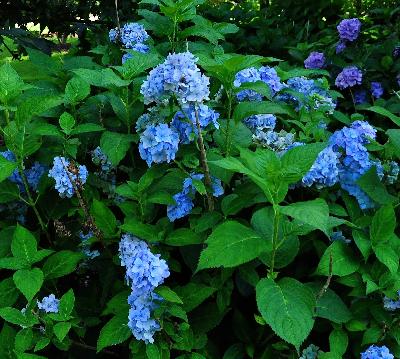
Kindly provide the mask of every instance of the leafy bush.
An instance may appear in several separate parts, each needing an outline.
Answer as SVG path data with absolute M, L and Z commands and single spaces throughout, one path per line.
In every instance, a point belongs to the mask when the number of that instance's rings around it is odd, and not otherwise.
M 78 55 L 74 50 L 62 56 L 51 56 L 27 47 L 29 59 L 0 66 L 0 119 L 2 142 L 0 153 L 0 267 L 3 273 L 0 283 L 0 358 L 94 357 L 177 358 L 389 358 L 400 357 L 400 340 L 397 311 L 400 307 L 399 242 L 397 226 L 400 138 L 399 95 L 396 77 L 400 64 L 397 32 L 384 39 L 391 25 L 375 25 L 362 18 L 328 26 L 319 41 L 290 47 L 291 62 L 271 57 L 230 52 L 233 46 L 224 40 L 242 31 L 234 23 L 210 21 L 198 11 L 203 0 L 143 0 L 138 7 L 139 23 L 120 23 L 103 34 L 101 43 L 94 43 L 90 54 Z M 336 53 L 339 44 L 346 48 Z

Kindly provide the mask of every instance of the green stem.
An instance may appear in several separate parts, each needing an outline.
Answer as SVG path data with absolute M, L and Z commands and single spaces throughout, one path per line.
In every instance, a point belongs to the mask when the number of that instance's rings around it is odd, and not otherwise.
M 7 125 L 9 125 L 10 121 L 10 115 L 8 110 L 6 107 L 5 112 L 5 117 Z
M 232 112 L 232 92 L 231 90 L 227 90 L 226 93 L 227 93 L 228 105 L 227 119 L 226 126 L 226 138 L 225 142 L 226 146 L 226 156 L 229 156 L 230 152 L 231 144 L 231 137 L 230 124 Z
M 279 219 L 280 221 L 279 215 L 279 211 L 278 207 L 274 205 L 273 208 L 274 212 L 273 229 L 272 244 L 272 248 L 271 263 L 269 271 L 268 276 L 269 277 L 273 279 L 276 278 L 276 274 L 274 273 L 276 252 L 278 247 L 279 226 Z

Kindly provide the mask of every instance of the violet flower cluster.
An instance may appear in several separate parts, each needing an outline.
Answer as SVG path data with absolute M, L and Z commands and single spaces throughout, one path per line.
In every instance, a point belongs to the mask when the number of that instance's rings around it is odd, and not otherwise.
M 309 55 L 305 60 L 304 63 L 304 67 L 307 69 L 321 69 L 325 67 L 326 63 L 326 59 L 324 53 L 312 51 Z
M 134 236 L 129 234 L 123 234 L 119 246 L 119 255 L 121 262 L 121 266 L 126 267 L 126 282 L 131 286 L 132 292 L 128 298 L 128 303 L 130 307 L 128 318 L 128 326 L 137 340 L 142 340 L 146 343 L 154 343 L 154 333 L 160 330 L 160 324 L 152 315 L 153 310 L 155 309 L 162 298 L 154 293 L 154 289 L 163 283 L 170 274 L 168 266 L 165 260 L 161 259 L 159 254 L 153 254 L 148 246 L 145 242 Z
M 342 90 L 348 88 L 353 87 L 362 83 L 362 71 L 355 66 L 348 66 L 343 69 L 337 76 L 335 81 L 335 85 Z
M 350 42 L 354 41 L 358 38 L 361 28 L 361 23 L 359 19 L 357 18 L 354 18 L 350 19 L 345 19 L 340 22 L 337 27 L 338 32 L 341 40 L 350 41 Z

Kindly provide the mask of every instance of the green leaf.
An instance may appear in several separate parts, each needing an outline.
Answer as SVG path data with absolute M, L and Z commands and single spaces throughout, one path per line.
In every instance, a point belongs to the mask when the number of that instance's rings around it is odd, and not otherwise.
M 190 282 L 186 286 L 180 287 L 175 288 L 175 290 L 183 302 L 183 306 L 186 312 L 190 312 L 197 307 L 218 290 L 216 288 L 205 285 L 201 283 L 196 283 Z
M 12 162 L 7 160 L 1 155 L 0 156 L 0 182 L 1 182 L 8 178 L 13 172 L 16 168 L 17 166 L 16 162 Z
M 296 118 L 296 113 L 289 105 L 270 102 L 256 101 L 258 102 L 241 102 L 236 106 L 234 111 L 233 116 L 236 122 L 242 121 L 244 119 L 252 115 L 261 114 L 282 114 L 290 116 L 288 117 Z
M 8 269 L 15 270 L 22 269 L 28 267 L 29 267 L 29 263 L 24 260 L 20 258 L 11 257 L 7 257 L 5 258 L 1 258 L 0 261 L 0 269 Z
M 155 289 L 155 292 L 158 294 L 167 301 L 173 303 L 183 304 L 182 300 L 181 299 L 173 290 L 168 287 L 164 286 L 160 286 Z
M 103 232 L 106 237 L 112 237 L 116 232 L 117 222 L 115 217 L 112 211 L 102 202 L 94 199 L 90 212 L 94 218 L 97 227 Z
M 30 263 L 32 262 L 32 259 L 35 255 L 37 251 L 37 243 L 35 237 L 25 228 L 18 224 L 14 233 L 13 238 L 11 245 L 11 251 L 15 258 L 20 259 L 25 262 Z
M 66 104 L 76 105 L 81 101 L 85 99 L 90 93 L 90 86 L 88 82 L 84 79 L 80 77 L 74 77 L 69 80 L 66 86 L 64 100 Z
M 126 221 L 121 227 L 122 230 L 130 233 L 133 234 L 142 239 L 151 242 L 157 242 L 159 239 L 158 235 L 159 235 L 159 228 L 153 225 L 141 223 L 137 220 L 133 218 L 131 218 Z
M 15 359 L 14 350 L 14 342 L 16 334 L 15 330 L 11 326 L 6 323 L 2 324 L 2 329 L 0 333 L 0 357 L 6 359 Z
M 91 85 L 101 87 L 109 88 L 120 87 L 124 87 L 129 85 L 132 81 L 122 80 L 112 69 L 108 68 L 99 70 L 85 69 L 80 68 L 80 69 L 73 70 L 74 73 L 83 79 Z
M 400 129 L 390 129 L 386 132 L 390 140 L 390 142 L 395 148 L 396 149 L 395 154 L 399 159 L 400 157 Z
M 77 125 L 71 132 L 71 135 L 76 135 L 84 133 L 94 132 L 98 132 L 106 130 L 105 129 L 105 128 L 97 124 L 93 123 L 85 123 Z
M 208 238 L 206 242 L 208 246 L 201 253 L 197 270 L 208 268 L 223 267 L 234 267 L 252 260 L 258 257 L 259 255 L 267 250 L 267 246 L 265 242 L 254 230 L 234 221 L 227 221 L 216 228 Z
M 19 104 L 15 116 L 17 123 L 23 124 L 30 120 L 35 116 L 41 115 L 47 111 L 61 104 L 62 102 L 62 98 L 58 96 L 51 95 L 45 94 L 37 94 L 37 95 L 29 97 Z
M 370 230 L 371 241 L 373 246 L 377 245 L 381 243 L 387 243 L 388 239 L 394 232 L 396 224 L 396 216 L 392 205 L 387 205 L 380 208 L 375 214 L 373 218 Z
M 37 342 L 34 348 L 34 352 L 39 351 L 43 349 L 50 344 L 50 339 L 46 337 L 41 337 Z
M 392 113 L 388 110 L 382 107 L 378 106 L 373 106 L 365 109 L 365 110 L 371 111 L 381 115 L 388 118 L 392 121 L 398 126 L 400 126 L 400 117 L 397 116 Z
M 158 53 L 151 52 L 146 54 L 143 54 L 135 51 L 134 56 L 130 59 L 119 69 L 122 73 L 125 79 L 132 79 L 147 70 L 154 67 L 159 64 L 161 59 Z
M 17 333 L 17 334 L 15 338 L 15 350 L 18 352 L 23 352 L 30 349 L 33 345 L 33 339 L 34 341 L 33 332 L 31 328 L 26 328 L 21 330 Z
M 65 321 L 71 319 L 71 314 L 74 307 L 75 299 L 74 293 L 72 289 L 69 289 L 60 299 L 59 305 L 59 309 L 58 313 L 55 313 L 49 314 L 49 317 L 54 320 L 61 321 Z
M 382 204 L 386 204 L 394 202 L 396 198 L 388 193 L 385 186 L 382 183 L 377 174 L 375 165 L 371 167 L 371 168 L 356 181 L 363 191 L 377 203 Z
M 280 212 L 296 219 L 316 229 L 319 229 L 325 233 L 328 233 L 328 228 L 329 208 L 324 199 L 319 198 L 314 200 L 304 202 L 300 202 L 294 203 L 284 207 L 279 207 Z
M 19 189 L 17 185 L 16 184 L 9 181 L 1 182 L 5 179 L 1 179 L 7 174 L 7 170 L 3 169 L 1 164 L 2 162 L 0 158 L 0 203 L 7 203 L 19 199 Z
M 8 307 L 3 307 L 5 308 L 0 308 L 0 317 L 1 317 L 8 322 L 18 325 L 23 326 L 28 326 L 31 324 L 27 319 L 22 313 L 20 310 L 14 308 Z M 37 322 L 38 324 L 38 319 Z
M 399 254 L 393 249 L 389 246 L 385 244 L 378 244 L 372 247 L 376 256 L 381 263 L 382 263 L 389 269 L 392 274 L 397 273 L 397 272 L 399 265 Z
M 350 247 L 343 242 L 335 241 L 326 249 L 320 261 L 317 269 L 315 274 L 329 276 L 330 258 L 332 258 L 332 275 L 345 276 L 351 274 L 357 271 L 360 264 L 358 260 L 355 256 Z
M 167 205 L 172 205 L 176 204 L 174 199 L 173 198 L 169 193 L 165 192 L 159 192 L 149 196 L 146 200 L 146 202 L 151 203 Z
M 330 351 L 334 353 L 337 353 L 341 358 L 344 355 L 347 349 L 348 343 L 348 337 L 345 331 L 341 329 L 334 329 L 331 333 L 329 337 Z
M 36 267 L 32 269 L 21 269 L 14 273 L 13 278 L 14 282 L 16 286 L 26 298 L 30 302 L 40 289 L 42 285 L 44 280 L 44 276 L 42 271 Z
M 19 293 L 16 287 L 12 278 L 8 278 L 3 280 L 0 282 L 0 308 L 5 307 L 12 306 L 16 301 L 18 299 Z
M 297 349 L 309 334 L 313 326 L 314 322 L 313 314 L 316 303 L 315 298 L 311 290 L 306 286 L 294 279 L 290 278 L 285 278 L 277 282 L 271 279 L 263 279 L 257 284 L 256 291 L 257 306 L 264 319 L 271 327 L 276 334 L 289 343 L 293 344 Z
M 165 243 L 169 245 L 170 246 L 183 246 L 203 243 L 203 237 L 189 229 L 190 228 L 178 228 L 169 234 L 165 240 Z
M 131 331 L 127 325 L 127 315 L 121 315 L 113 317 L 110 321 L 109 320 L 106 324 L 101 330 L 97 343 L 97 352 L 99 352 L 106 347 L 124 342 L 126 340 L 132 335 Z
M 318 299 L 316 309 L 316 316 L 327 319 L 335 323 L 345 323 L 349 321 L 352 317 L 351 313 L 340 297 L 332 290 L 328 288 L 322 296 Z M 318 287 L 318 291 L 321 289 Z
M 146 347 L 146 354 L 148 359 L 161 359 L 161 355 L 158 348 L 155 344 L 147 344 Z
M 3 66 L 0 67 L 0 102 L 6 104 L 11 100 L 19 96 L 24 88 L 25 86 L 24 82 L 18 74 L 7 61 Z
M 68 135 L 70 134 L 72 130 L 75 125 L 75 120 L 72 115 L 67 112 L 64 112 L 60 117 L 59 122 L 61 129 L 62 127 L 63 132 L 67 134 Z
M 68 333 L 71 328 L 71 323 L 67 322 L 58 322 L 60 323 L 56 323 L 53 328 L 54 333 L 60 342 L 62 342 Z
M 106 131 L 102 135 L 100 141 L 100 146 L 103 151 L 107 156 L 111 163 L 115 166 L 119 164 L 119 163 L 125 156 L 134 139 L 131 135 L 124 134 L 120 133 Z
M 51 279 L 60 277 L 64 276 L 73 272 L 79 262 L 83 257 L 81 253 L 78 253 L 67 250 L 63 250 L 54 254 L 46 260 L 43 266 L 43 272 L 46 279 Z

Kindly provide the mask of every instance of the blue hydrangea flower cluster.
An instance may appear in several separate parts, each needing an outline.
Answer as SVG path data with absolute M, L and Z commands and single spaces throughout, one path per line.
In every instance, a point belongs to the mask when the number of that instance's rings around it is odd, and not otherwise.
M 171 222 L 184 217 L 190 213 L 194 206 L 193 200 L 192 198 L 196 191 L 195 185 L 193 184 L 193 180 L 201 181 L 204 177 L 204 174 L 196 174 L 192 173 L 190 176 L 183 181 L 183 187 L 182 191 L 174 195 L 173 198 L 176 204 L 167 206 L 167 216 Z M 216 197 L 223 195 L 224 191 L 221 180 L 211 177 L 212 182 L 213 196 Z
M 332 147 L 329 146 L 319 153 L 316 160 L 307 174 L 302 178 L 302 184 L 309 187 L 314 185 L 318 188 L 328 187 L 332 186 L 338 182 L 339 176 L 339 171 L 338 167 L 339 163 L 339 156 L 337 152 L 333 151 Z
M 253 141 L 257 144 L 270 149 L 277 152 L 281 155 L 291 148 L 295 144 L 294 139 L 294 134 L 287 132 L 283 130 L 277 132 L 273 130 L 265 131 L 257 129 L 256 130 L 252 137 Z
M 178 111 L 175 115 L 172 122 L 171 121 L 171 126 L 175 128 L 179 134 L 180 142 L 184 144 L 188 144 L 198 135 L 198 131 L 196 123 L 196 108 L 197 110 L 197 114 L 200 126 L 203 129 L 212 124 L 217 130 L 219 127 L 218 119 L 220 115 L 216 111 L 203 104 L 197 106 L 193 106 L 185 107 L 183 111 Z
M 363 104 L 368 102 L 367 97 L 367 91 L 362 89 L 358 89 L 360 90 L 356 90 L 354 94 L 354 100 L 355 104 Z
M 179 138 L 179 134 L 174 127 L 170 127 L 166 124 L 160 124 L 156 125 L 150 124 L 140 136 L 139 151 L 141 158 L 146 161 L 149 167 L 154 163 L 170 162 L 170 161 L 175 159 L 175 156 L 178 150 Z
M 336 231 L 331 234 L 330 239 L 332 242 L 336 241 L 340 241 L 345 243 L 347 244 L 351 243 L 351 240 L 347 239 L 343 234 L 342 231 Z
M 107 156 L 98 145 L 91 153 L 92 161 L 95 165 L 100 166 L 102 172 L 106 173 L 110 172 L 113 168 L 112 164 L 109 160 Z
M 240 71 L 235 75 L 234 86 L 239 87 L 244 83 L 262 81 L 267 84 L 273 95 L 281 90 L 284 86 L 281 81 L 275 69 L 267 66 L 264 66 L 258 69 L 253 67 L 245 69 Z M 253 101 L 260 101 L 264 98 L 262 95 L 253 90 L 246 89 L 237 93 L 237 99 L 240 101 L 246 100 Z
M 161 64 L 151 70 L 147 78 L 143 83 L 141 87 L 141 93 L 144 97 L 144 101 L 147 105 L 152 102 L 160 103 L 166 98 L 174 95 L 181 104 L 189 104 L 194 102 L 199 103 L 209 99 L 209 78 L 202 74 L 196 64 L 197 58 L 188 51 L 183 53 L 177 53 L 169 54 L 166 60 Z
M 61 198 L 65 198 L 66 197 L 70 198 L 75 194 L 75 189 L 73 183 L 71 183 L 71 179 L 75 182 L 75 186 L 79 188 L 80 187 L 85 184 L 88 176 L 88 172 L 86 166 L 82 165 L 72 166 L 77 168 L 71 168 L 71 162 L 63 157 L 55 157 L 53 161 L 53 167 L 49 171 L 48 176 L 55 180 L 55 189 L 58 191 Z
M 43 175 L 47 170 L 47 167 L 43 165 L 38 162 L 34 162 L 33 166 L 29 169 L 25 169 L 24 172 L 27 182 L 29 186 L 33 191 L 37 191 L 40 180 Z M 10 181 L 18 185 L 19 189 L 22 193 L 25 193 L 25 187 L 21 176 L 18 170 L 19 169 L 15 169 L 11 175 L 8 178 Z M 9 161 L 14 162 L 17 160 L 13 152 L 9 150 L 0 153 L 3 157 Z
M 365 209 L 374 207 L 374 203 L 364 191 L 357 185 L 356 181 L 376 163 L 370 160 L 368 151 L 365 145 L 369 143 L 369 139 L 375 139 L 376 135 L 376 130 L 366 122 L 362 121 L 354 121 L 350 127 L 345 127 L 341 130 L 335 132 L 329 140 L 330 145 L 334 151 L 338 153 L 340 158 L 339 169 L 339 181 L 342 188 L 357 199 L 361 209 Z
M 371 345 L 365 352 L 361 353 L 361 359 L 394 359 L 394 357 L 386 346 L 382 346 L 380 347 L 375 345 Z
M 318 347 L 313 344 L 311 344 L 301 352 L 303 353 L 299 359 L 316 359 L 318 358 L 318 354 L 322 353 L 321 352 Z
M 326 61 L 324 53 L 312 51 L 309 55 L 305 60 L 304 63 L 304 67 L 307 69 L 321 69 L 325 67 Z
M 346 47 L 346 42 L 342 40 L 341 40 L 337 43 L 335 51 L 337 55 L 338 54 L 342 53 L 345 50 L 347 46 Z
M 341 40 L 350 41 L 350 42 L 354 41 L 358 38 L 361 27 L 361 23 L 359 19 L 357 18 L 354 18 L 350 19 L 345 19 L 340 22 L 337 27 L 338 32 Z
M 383 300 L 384 306 L 385 309 L 389 311 L 394 311 L 398 309 L 400 309 L 400 289 L 397 293 L 398 295 L 398 299 L 396 300 L 391 299 L 385 296 Z
M 296 107 L 297 112 L 304 107 L 307 111 L 314 108 L 314 110 L 323 109 L 330 113 L 332 112 L 336 106 L 333 100 L 329 95 L 328 91 L 323 88 L 321 79 L 317 80 L 308 79 L 304 77 L 296 77 L 288 79 L 287 83 L 287 88 L 291 90 L 278 96 L 279 99 L 286 102 L 293 103 Z
M 348 66 L 343 69 L 338 75 L 335 81 L 335 85 L 342 90 L 351 87 L 353 87 L 362 83 L 362 73 L 360 69 L 359 69 L 355 66 Z
M 384 93 L 384 89 L 381 83 L 379 82 L 371 82 L 371 93 L 374 98 L 378 98 L 382 97 L 383 93 Z
M 43 298 L 42 301 L 37 301 L 37 305 L 39 310 L 43 310 L 47 313 L 58 313 L 59 309 L 59 299 L 56 298 L 54 294 L 50 294 L 49 296 Z
M 275 128 L 276 124 L 276 116 L 275 116 L 271 114 L 260 114 L 258 115 L 253 115 L 244 120 L 243 123 L 250 129 L 254 131 L 259 130 L 271 130 Z
M 147 53 L 149 49 L 145 43 L 149 38 L 144 26 L 138 23 L 126 23 L 120 30 L 120 32 L 118 28 L 111 29 L 109 32 L 109 38 L 111 42 L 115 42 L 120 41 L 126 49 L 132 49 L 139 52 Z
M 394 184 L 398 179 L 400 168 L 399 164 L 395 161 L 391 161 L 389 164 L 389 170 L 386 175 L 386 182 L 389 184 Z
M 90 247 L 90 239 L 95 236 L 94 235 L 92 231 L 89 231 L 86 235 L 82 232 L 79 233 L 79 238 L 81 239 L 81 243 L 82 253 L 89 259 L 93 259 L 99 256 L 100 256 L 100 252 L 97 250 L 91 250 Z
M 152 316 L 152 312 L 157 306 L 157 302 L 162 299 L 154 293 L 154 289 L 163 283 L 170 274 L 168 266 L 165 260 L 161 259 L 159 254 L 153 254 L 146 243 L 136 237 L 129 234 L 124 234 L 121 238 L 119 246 L 119 255 L 121 262 L 121 266 L 126 267 L 126 277 L 127 283 L 132 287 L 132 292 L 128 299 L 128 303 L 130 307 L 128 318 L 128 325 L 136 339 L 145 341 L 147 343 L 154 343 L 153 335 L 160 329 L 160 325 Z

